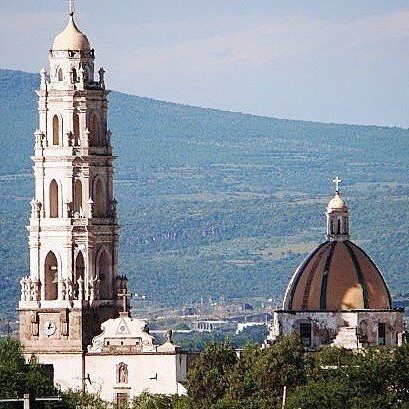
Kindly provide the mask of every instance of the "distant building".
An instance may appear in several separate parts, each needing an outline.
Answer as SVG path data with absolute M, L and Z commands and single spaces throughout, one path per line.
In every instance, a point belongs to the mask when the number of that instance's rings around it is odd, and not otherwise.
M 237 324 L 236 335 L 243 331 L 247 328 L 249 328 L 257 326 L 266 326 L 266 322 L 246 322 L 242 323 L 239 323 Z
M 193 330 L 200 332 L 224 331 L 228 331 L 234 329 L 236 324 L 230 321 L 216 320 L 200 320 L 193 323 Z
M 337 177 L 336 182 L 336 193 L 329 203 L 326 211 L 327 225 L 326 241 L 319 245 L 296 270 L 287 288 L 282 309 L 274 311 L 273 320 L 266 343 L 271 345 L 280 335 L 298 332 L 305 346 L 312 349 L 331 344 L 351 349 L 361 348 L 370 345 L 396 346 L 402 341 L 404 331 L 403 322 L 403 309 L 393 309 L 390 293 L 381 272 L 366 253 L 350 240 L 349 221 L 349 208 L 339 192 L 340 181 Z
M 87 37 L 77 27 L 71 11 L 67 27 L 55 38 L 50 54 L 50 74 L 42 70 L 38 97 L 39 127 L 35 134 L 34 166 L 35 196 L 31 203 L 31 215 L 29 227 L 30 275 L 21 279 L 21 299 L 19 304 L 20 336 L 25 356 L 30 360 L 34 355 L 39 363 L 53 365 L 55 383 L 63 389 L 82 389 L 100 393 L 104 399 L 121 402 L 146 390 L 153 393 L 175 394 L 185 392 L 180 384 L 186 373 L 187 357 L 171 340 L 170 335 L 163 346 L 156 346 L 144 322 L 130 318 L 128 311 L 127 277 L 118 275 L 118 256 L 119 228 L 113 186 L 113 156 L 110 131 L 107 126 L 108 106 L 103 67 L 95 78 L 95 53 Z

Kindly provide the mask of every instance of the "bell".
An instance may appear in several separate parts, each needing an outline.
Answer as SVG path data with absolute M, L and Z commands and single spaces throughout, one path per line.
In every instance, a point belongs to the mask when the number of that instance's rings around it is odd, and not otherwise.
M 54 284 L 58 284 L 58 270 L 57 266 L 51 266 L 50 269 L 51 272 L 53 272 L 53 276 L 54 275 L 52 283 Z

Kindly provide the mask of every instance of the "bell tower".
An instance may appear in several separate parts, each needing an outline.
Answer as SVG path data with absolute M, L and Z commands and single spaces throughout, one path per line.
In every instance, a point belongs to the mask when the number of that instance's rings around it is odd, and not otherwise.
M 100 332 L 100 324 L 104 321 L 118 316 L 119 305 L 118 294 L 126 289 L 126 277 L 117 276 L 119 228 L 113 189 L 113 156 L 111 142 L 111 132 L 107 129 L 108 95 L 105 85 L 103 67 L 95 74 L 95 56 L 87 36 L 78 29 L 74 17 L 74 11 L 71 7 L 67 26 L 55 39 L 49 54 L 50 66 L 49 74 L 42 68 L 40 88 L 37 92 L 38 98 L 39 126 L 35 134 L 34 156 L 35 196 L 31 202 L 31 214 L 29 226 L 30 275 L 21 279 L 21 300 L 19 304 L 20 326 L 20 336 L 25 354 L 36 354 L 42 363 L 53 363 L 52 354 L 77 353 L 83 354 L 95 335 Z

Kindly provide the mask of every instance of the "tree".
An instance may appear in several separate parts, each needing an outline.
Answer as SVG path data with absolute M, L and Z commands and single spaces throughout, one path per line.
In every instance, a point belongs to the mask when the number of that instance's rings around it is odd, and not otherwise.
M 27 365 L 21 351 L 21 345 L 16 339 L 0 339 L 0 398 L 8 398 L 22 395 L 29 393 L 34 396 L 54 395 L 56 392 L 53 383 L 52 375 L 48 372 L 46 367 L 41 366 L 32 361 Z M 6 408 L 8 407 L 5 403 L 2 407 Z
M 223 397 L 228 387 L 228 375 L 232 370 L 237 361 L 237 355 L 232 345 L 228 340 L 220 344 L 211 343 L 206 346 L 203 352 L 198 355 L 193 364 L 188 374 L 188 395 L 192 404 L 195 409 L 206 408 L 210 407 Z

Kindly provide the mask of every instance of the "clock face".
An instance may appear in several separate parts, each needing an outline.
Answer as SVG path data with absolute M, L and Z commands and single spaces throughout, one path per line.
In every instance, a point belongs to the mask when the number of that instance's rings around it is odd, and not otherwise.
M 52 321 L 46 321 L 44 324 L 44 331 L 45 335 L 50 336 L 52 336 L 56 331 L 56 324 Z

